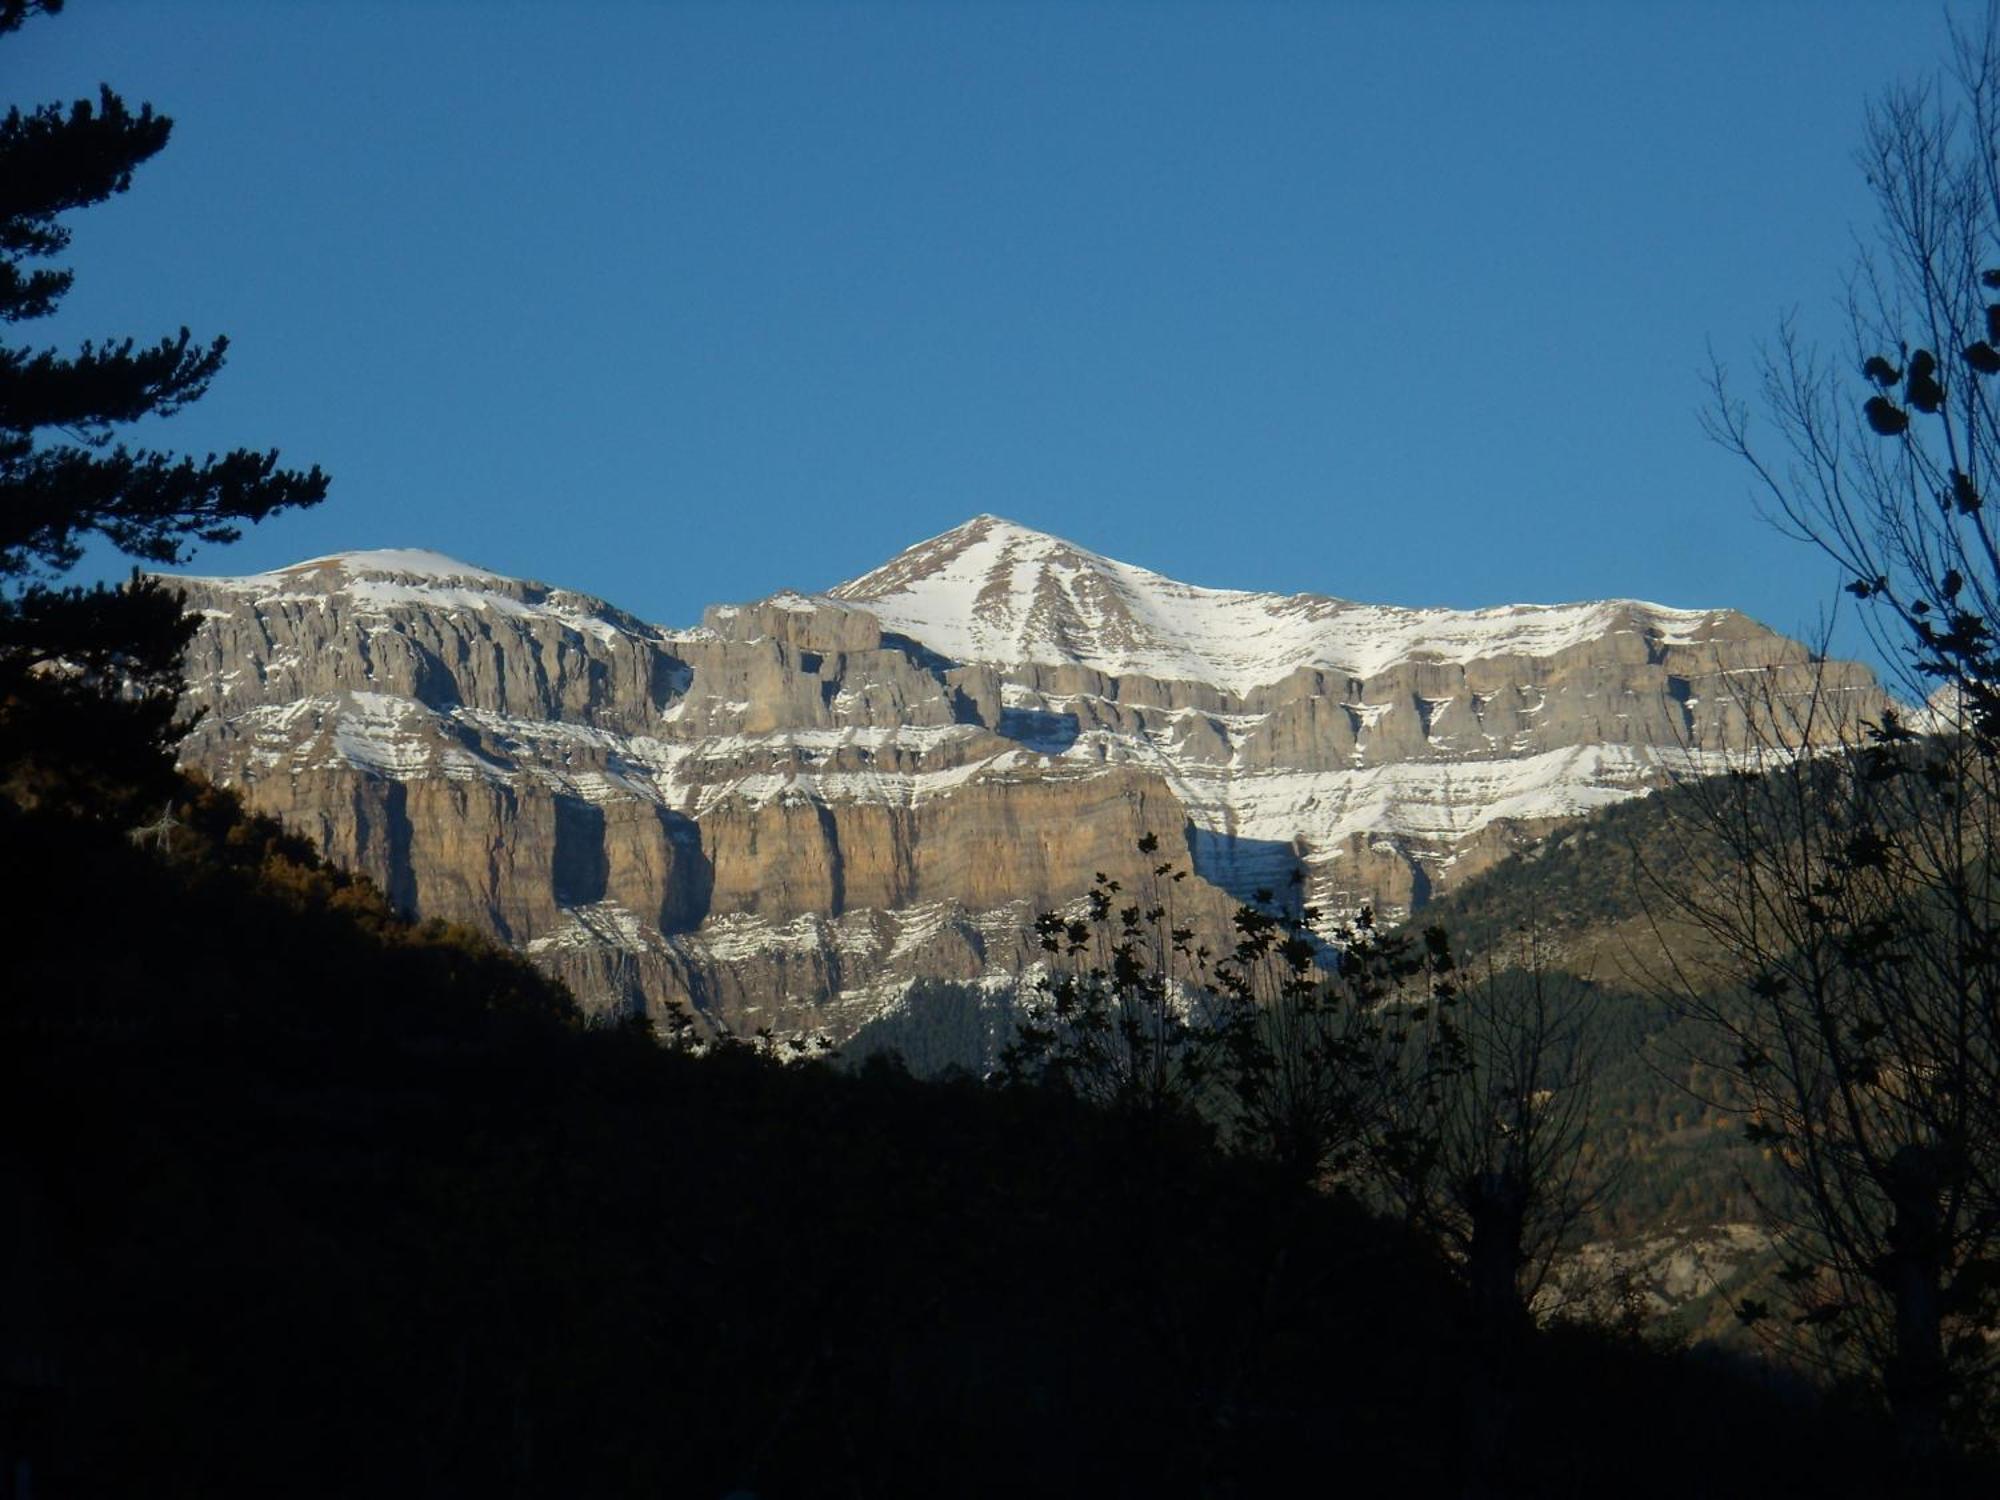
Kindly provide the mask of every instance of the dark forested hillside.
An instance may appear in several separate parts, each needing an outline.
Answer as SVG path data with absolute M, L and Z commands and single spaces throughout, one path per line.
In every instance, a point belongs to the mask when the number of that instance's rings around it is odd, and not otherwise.
M 1630 977 L 1631 964 L 1651 956 L 1646 944 L 1626 938 L 1648 928 L 1649 897 L 1654 908 L 1660 880 L 1672 876 L 1677 858 L 1676 842 L 1685 826 L 1685 789 L 1669 788 L 1644 798 L 1613 804 L 1563 826 L 1430 904 L 1424 919 L 1443 923 L 1467 952 L 1497 951 L 1524 926 L 1535 925 L 1566 948 L 1571 962 L 1595 963 L 1608 976 Z
M 1618 1169 L 1594 1229 L 1618 1235 L 1758 1218 L 1754 1197 L 1775 1187 L 1763 1151 L 1744 1141 L 1740 1118 L 1727 1110 L 1727 1082 L 1707 1063 L 1717 1043 L 1676 1002 L 1677 963 L 1699 971 L 1699 935 L 1674 922 L 1666 895 L 1683 868 L 1690 825 L 1683 788 L 1598 810 L 1507 859 L 1426 908 L 1420 920 L 1446 928 L 1458 953 L 1471 965 L 1519 965 L 1532 934 L 1547 965 L 1585 980 L 1593 991 L 1592 1022 L 1597 1035 L 1592 1150 Z
M 458 933 L 397 922 L 379 896 L 210 791 L 141 838 L 23 813 L 0 826 L 12 868 L 34 870 L 10 908 L 0 1103 L 7 1216 L 0 1446 L 34 1465 L 38 1494 L 508 1494 L 1262 1493 L 1298 1474 L 1390 1473 L 1405 1494 L 1460 1494 L 1471 1351 L 1452 1284 L 1417 1244 L 1336 1199 L 1298 1199 L 1194 1136 L 1142 1129 L 1039 1091 L 918 1083 L 886 1061 L 849 1073 L 727 1049 L 697 1058 L 629 1030 L 585 1028 L 560 992 L 507 955 Z M 1836 1438 L 1743 1377 L 1574 1330 L 1537 1340 L 1522 1358 L 1505 1442 L 1490 1466 L 1508 1493 L 1683 1494 L 1698 1473 L 1767 1494 L 1807 1480 L 1823 1494 L 1882 1471 L 1865 1431 Z

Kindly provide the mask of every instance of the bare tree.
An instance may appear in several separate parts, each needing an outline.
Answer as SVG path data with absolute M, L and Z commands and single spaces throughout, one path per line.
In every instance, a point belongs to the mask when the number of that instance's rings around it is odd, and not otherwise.
M 1817 1333 L 1829 1358 L 1878 1378 L 1910 1453 L 1933 1454 L 1953 1433 L 1977 1434 L 1995 1369 L 2000 1246 L 2000 873 L 1994 864 L 2000 794 L 2000 550 L 1986 504 L 2000 449 L 2000 9 L 1990 8 L 1978 29 L 1954 29 L 1947 77 L 1891 89 L 1869 110 L 1860 158 L 1879 218 L 1847 281 L 1848 351 L 1829 357 L 1787 321 L 1761 364 L 1762 428 L 1715 367 L 1709 433 L 1750 465 L 1772 519 L 1837 562 L 1876 644 L 1920 712 L 1886 711 L 1862 733 L 1837 693 L 1819 691 L 1765 720 L 1778 729 L 1728 778 L 1683 790 L 1683 836 L 1667 908 L 1680 933 L 1681 993 L 1729 1044 L 1728 1073 L 1754 1138 L 1769 1147 L 1793 1191 L 1775 1210 L 1789 1231 L 1795 1327 Z M 1810 728 L 1829 714 L 1837 722 L 1830 754 Z
M 1900 685 L 1921 701 L 1942 683 L 1955 688 L 1971 727 L 1991 744 L 2000 728 L 2000 662 L 1994 630 L 2000 611 L 2000 551 L 1985 495 L 2000 467 L 2000 192 L 2000 9 L 1990 8 L 1980 29 L 1952 31 L 1952 66 L 1946 79 L 1890 88 L 1868 111 L 1859 161 L 1879 212 L 1874 237 L 1860 249 L 1846 282 L 1847 350 L 1828 355 L 1787 318 L 1760 361 L 1758 410 L 1769 420 L 1768 436 L 1715 362 L 1704 423 L 1711 437 L 1750 465 L 1766 513 L 1782 530 L 1822 551 L 1838 565 L 1883 658 L 1906 666 Z
M 1534 1298 L 1597 1200 L 1603 1182 L 1585 1169 L 1585 1152 L 1598 1058 L 1590 1027 L 1592 992 L 1585 979 L 1552 966 L 1537 928 L 1522 929 L 1515 952 L 1491 955 L 1458 982 L 1433 1025 L 1418 1033 L 1432 1087 L 1389 1095 L 1387 1112 L 1373 1135 L 1378 1178 L 1406 1215 L 1439 1244 L 1464 1277 L 1479 1328 L 1502 1339 L 1525 1327 Z
M 1789 1190 L 1764 1204 L 1788 1247 L 1783 1279 L 1795 1303 L 1785 1330 L 1837 1372 L 1879 1380 L 1908 1452 L 1934 1455 L 1951 1435 L 1977 1437 L 1995 1364 L 2000 1257 L 2000 875 L 1995 865 L 1996 763 L 1976 733 L 1947 726 L 1921 735 L 1891 720 L 1867 737 L 1804 754 L 1805 742 L 1760 745 L 1729 775 L 1684 785 L 1670 802 L 1672 849 L 1656 860 L 1654 920 L 1679 1003 L 1721 1044 L 1707 1060 L 1725 1082 L 1720 1104 L 1742 1111 L 1750 1138 L 1766 1148 Z M 1768 1319 L 1773 1309 L 1750 1301 L 1745 1318 Z

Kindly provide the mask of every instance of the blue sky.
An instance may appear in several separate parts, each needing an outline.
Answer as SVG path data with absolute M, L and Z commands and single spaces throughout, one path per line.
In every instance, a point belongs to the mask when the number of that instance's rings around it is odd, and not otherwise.
M 0 44 L 6 98 L 27 104 L 93 92 L 99 79 L 174 116 L 175 138 L 118 202 L 74 216 L 77 287 L 60 319 L 16 330 L 40 341 L 192 329 L 232 336 L 231 362 L 207 400 L 146 436 L 187 449 L 270 444 L 335 476 L 329 501 L 196 558 L 195 571 L 242 573 L 348 547 L 421 546 L 596 593 L 661 623 L 692 623 L 704 602 L 827 586 L 979 511 L 992 511 L 1193 582 L 1457 606 L 1631 594 L 1677 605 L 1733 605 L 1796 633 L 1833 597 L 1830 570 L 1755 518 L 1744 473 L 1697 428 L 1709 344 L 1742 374 L 1786 307 L 1830 328 L 1842 271 L 1871 214 L 1853 158 L 1867 98 L 1940 62 L 1949 7 L 1871 3 L 1593 4 L 508 4 L 498 0 L 76 0 Z

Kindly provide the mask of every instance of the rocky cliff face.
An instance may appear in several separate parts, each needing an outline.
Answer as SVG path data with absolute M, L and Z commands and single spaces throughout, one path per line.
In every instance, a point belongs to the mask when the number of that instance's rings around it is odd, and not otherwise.
M 1669 769 L 1715 763 L 1791 713 L 1816 677 L 1805 651 L 1740 615 L 1619 602 L 1465 612 L 1407 610 L 1193 588 L 983 516 L 829 593 L 708 609 L 698 629 L 663 631 L 593 599 L 416 552 L 350 553 L 248 578 L 180 580 L 204 623 L 189 655 L 194 698 L 209 711 L 183 755 L 375 879 L 411 912 L 473 924 L 527 949 L 601 1007 L 690 1002 L 734 1023 L 851 1030 L 919 975 L 972 980 L 1016 971 L 1033 911 L 1080 895 L 1098 870 L 1139 881 L 1138 837 L 1154 831 L 1197 872 L 1184 899 L 1219 923 L 1232 897 L 1302 875 L 1320 905 L 1408 910 L 1558 819 L 1649 789 Z M 1847 714 L 1875 713 L 1881 699 L 1862 668 L 1834 667 L 1821 681 Z

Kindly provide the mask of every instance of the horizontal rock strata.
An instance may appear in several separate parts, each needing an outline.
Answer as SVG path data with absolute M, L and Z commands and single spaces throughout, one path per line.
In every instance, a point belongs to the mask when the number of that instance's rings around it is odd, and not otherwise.
M 1850 719 L 1879 712 L 1881 696 L 1861 667 L 1817 667 L 1802 648 L 1731 611 L 1674 611 L 1628 602 L 1473 612 L 1417 611 L 1195 589 L 984 516 L 831 593 L 709 608 L 696 629 L 665 631 L 588 597 L 413 552 L 347 554 L 245 579 L 178 579 L 203 624 L 188 654 L 194 701 L 207 710 L 183 757 L 377 881 L 408 912 L 472 925 L 524 948 L 604 1009 L 690 1003 L 728 1024 L 851 1031 L 917 976 L 973 981 L 1010 975 L 1034 956 L 1025 933 L 1036 910 L 1077 898 L 1100 870 L 1137 889 L 1151 864 L 1134 847 L 1149 832 L 1197 875 L 1176 889 L 1187 910 L 1221 932 L 1231 899 L 1301 879 L 1312 901 L 1405 913 L 1560 819 L 1648 789 L 1673 770 L 1713 766 L 1784 724 L 1815 687 Z

